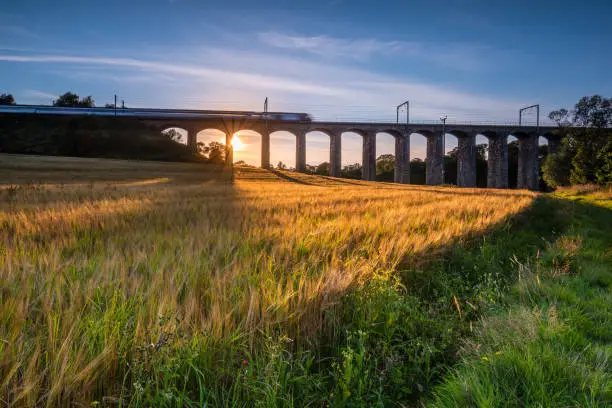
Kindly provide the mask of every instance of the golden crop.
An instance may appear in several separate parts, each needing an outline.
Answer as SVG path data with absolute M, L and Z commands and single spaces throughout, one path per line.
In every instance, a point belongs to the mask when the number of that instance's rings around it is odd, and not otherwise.
M 434 188 L 335 179 L 284 172 L 279 176 L 262 170 L 240 168 L 235 182 L 216 182 L 197 165 L 138 163 L 117 167 L 84 161 L 70 162 L 70 172 L 60 158 L 42 165 L 42 169 L 29 168 L 27 162 L 9 159 L 23 164 L 4 171 L 0 195 L 0 405 L 10 402 L 25 405 L 52 404 L 69 398 L 84 399 L 98 388 L 111 389 L 123 379 L 116 377 L 128 353 L 159 340 L 151 335 L 161 316 L 172 316 L 163 323 L 187 340 L 192 333 L 205 333 L 220 339 L 238 334 L 252 339 L 272 328 L 292 336 L 315 336 L 322 326 L 323 312 L 333 307 L 348 289 L 373 276 L 388 276 L 404 265 L 417 265 L 473 235 L 481 233 L 528 207 L 536 195 L 523 191 Z

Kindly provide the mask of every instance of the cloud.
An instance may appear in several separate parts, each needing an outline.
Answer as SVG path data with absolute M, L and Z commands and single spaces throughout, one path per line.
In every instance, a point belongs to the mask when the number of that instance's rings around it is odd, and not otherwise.
M 246 109 L 259 109 L 265 96 L 270 97 L 271 110 L 309 112 L 320 120 L 395 121 L 395 106 L 409 97 L 411 121 L 428 119 L 437 120 L 442 113 L 446 113 L 450 121 L 515 121 L 517 108 L 530 101 L 517 101 L 469 92 L 451 87 L 422 82 L 411 78 L 379 74 L 363 69 L 276 53 L 217 48 L 210 47 L 205 49 L 179 50 L 162 52 L 171 63 L 145 59 L 34 54 L 24 55 L 0 55 L 0 61 L 20 63 L 61 64 L 67 66 L 57 71 L 64 76 L 89 78 L 97 82 L 103 80 L 140 82 L 136 79 L 145 71 L 150 79 L 161 76 L 157 87 L 166 86 L 166 90 L 156 92 L 165 97 L 154 96 L 150 99 L 142 99 L 146 105 Z M 192 58 L 188 64 L 181 61 L 179 54 L 188 55 Z M 96 68 L 102 68 L 100 77 L 96 77 Z M 149 93 L 149 89 L 142 88 L 141 92 Z
M 217 81 L 224 81 L 230 83 L 238 83 L 243 85 L 252 86 L 273 90 L 281 90 L 329 96 L 335 94 L 336 90 L 304 81 L 295 81 L 289 78 L 273 77 L 261 74 L 255 74 L 236 71 L 210 68 L 192 65 L 183 65 L 176 63 L 170 64 L 162 62 L 123 58 L 87 57 L 52 55 L 31 55 L 27 56 L 15 55 L 0 55 L 0 61 L 21 62 L 56 63 L 68 63 L 88 65 L 103 65 L 127 68 L 134 68 L 146 71 L 171 73 Z
M 415 42 L 394 40 L 390 41 L 382 41 L 370 38 L 366 39 L 353 39 L 333 37 L 325 35 L 307 36 L 288 35 L 276 32 L 260 32 L 257 37 L 261 42 L 270 46 L 282 49 L 309 53 L 321 57 L 331 59 L 346 59 L 360 61 L 366 61 L 378 56 L 392 56 L 407 59 L 415 59 L 453 69 L 467 71 L 479 71 L 491 67 L 491 63 L 500 65 L 520 56 L 515 51 L 499 50 L 486 45 L 466 43 L 448 43 L 444 44 Z
M 299 50 L 326 57 L 331 57 L 335 58 L 339 57 L 355 59 L 368 59 L 376 54 L 381 54 L 392 53 L 400 51 L 405 44 L 397 41 L 384 42 L 373 39 L 356 39 L 354 40 L 330 37 L 325 35 L 308 37 L 302 36 L 291 36 L 274 32 L 258 33 L 259 41 L 278 48 Z
M 27 97 L 36 98 L 42 100 L 56 100 L 58 95 L 38 90 L 24 90 L 23 95 Z

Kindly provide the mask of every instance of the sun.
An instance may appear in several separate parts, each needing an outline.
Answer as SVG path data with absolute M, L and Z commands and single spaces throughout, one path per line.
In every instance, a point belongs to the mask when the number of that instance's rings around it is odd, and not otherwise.
M 231 142 L 232 148 L 236 151 L 244 150 L 245 146 L 245 144 L 240 140 L 239 135 L 238 133 L 237 133 L 233 135 Z M 225 144 L 225 137 L 221 137 L 219 140 L 220 143 Z
M 241 150 L 243 149 L 245 145 L 244 144 L 239 138 L 239 136 L 237 132 L 232 138 L 232 139 L 231 143 L 234 150 Z

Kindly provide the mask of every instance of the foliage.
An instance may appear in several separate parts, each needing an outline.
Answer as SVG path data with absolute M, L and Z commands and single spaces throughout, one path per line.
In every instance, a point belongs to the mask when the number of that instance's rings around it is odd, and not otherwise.
M 0 95 L 0 105 L 15 105 L 15 101 L 13 95 L 11 94 L 3 93 L 1 94 Z
M 551 187 L 590 183 L 607 184 L 612 179 L 610 151 L 612 140 L 612 98 L 604 98 L 598 95 L 583 97 L 577 102 L 572 113 L 564 109 L 551 112 L 548 117 L 560 126 L 559 135 L 564 136 L 559 153 L 549 156 L 543 164 L 543 177 Z
M 202 155 L 206 156 L 209 163 L 216 164 L 225 164 L 225 152 L 226 148 L 224 144 L 216 141 L 212 141 L 207 145 L 204 143 L 198 143 L 199 150 Z
M 341 170 L 341 177 L 345 178 L 354 179 L 361 179 L 362 177 L 362 168 L 361 164 L 357 163 L 356 163 L 344 166 Z
M 277 169 L 281 170 L 285 170 L 287 169 L 287 165 L 285 164 L 281 161 L 279 161 L 276 167 Z
M 87 108 L 94 107 L 95 103 L 91 96 L 80 98 L 77 94 L 70 92 L 66 92 L 58 97 L 54 102 L 53 100 L 53 106 L 58 107 L 70 107 Z

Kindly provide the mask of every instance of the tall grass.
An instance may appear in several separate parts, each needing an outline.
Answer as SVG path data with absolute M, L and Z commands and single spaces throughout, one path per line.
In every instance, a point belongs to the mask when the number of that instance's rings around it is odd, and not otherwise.
M 450 248 L 463 245 L 491 228 L 506 225 L 507 219 L 529 208 L 535 197 L 534 193 L 493 190 L 430 188 L 356 182 L 352 184 L 314 176 L 299 176 L 301 183 L 290 183 L 263 171 L 242 169 L 235 183 L 211 181 L 198 167 L 178 165 L 169 177 L 154 171 L 151 178 L 133 176 L 125 165 L 114 174 L 112 167 L 88 170 L 88 182 L 79 184 L 79 172 L 63 183 L 57 172 L 50 179 L 43 168 L 36 174 L 14 167 L 0 190 L 0 404 L 8 406 L 58 406 L 99 404 L 129 406 L 278 406 L 367 405 L 386 402 L 373 370 L 395 380 L 406 398 L 425 387 L 424 379 L 437 375 L 428 347 L 438 347 L 446 354 L 453 339 L 455 310 L 447 293 L 436 305 L 424 305 L 412 294 L 427 290 L 417 276 L 400 278 L 398 271 L 418 270 Z M 379 360 L 367 349 L 368 337 L 389 341 Z M 401 354 L 392 342 L 402 338 Z M 450 309 L 450 313 L 439 314 L 436 308 Z

